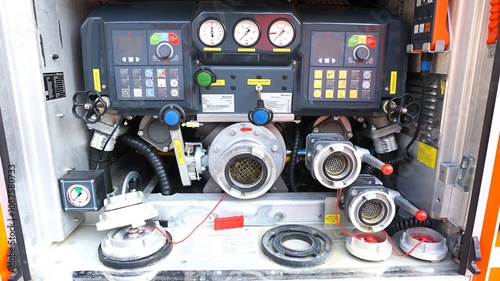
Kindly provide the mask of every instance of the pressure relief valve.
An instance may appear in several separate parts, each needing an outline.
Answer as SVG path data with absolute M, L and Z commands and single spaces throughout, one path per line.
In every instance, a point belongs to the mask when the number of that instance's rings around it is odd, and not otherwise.
M 265 107 L 264 102 L 261 98 L 262 85 L 256 85 L 256 90 L 258 93 L 257 107 L 253 109 L 250 110 L 248 114 L 248 118 L 251 123 L 258 126 L 263 126 L 268 124 L 272 121 L 273 117 L 273 113 L 272 110 Z

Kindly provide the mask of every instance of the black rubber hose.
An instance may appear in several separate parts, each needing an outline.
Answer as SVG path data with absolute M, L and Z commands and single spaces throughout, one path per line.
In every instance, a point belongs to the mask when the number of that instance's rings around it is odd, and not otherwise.
M 159 181 L 161 195 L 171 195 L 171 186 L 169 176 L 167 172 L 167 168 L 165 163 L 161 157 L 155 152 L 153 147 L 152 147 L 146 142 L 140 138 L 128 135 L 124 135 L 117 139 L 128 146 L 134 149 L 144 156 L 153 169 Z
M 104 175 L 105 193 L 107 194 L 113 190 L 112 182 L 111 177 L 111 151 L 107 152 L 91 147 L 90 150 L 90 157 L 89 162 L 90 170 L 103 170 L 104 172 L 103 177 Z
M 292 147 L 291 154 L 289 169 L 289 183 L 290 191 L 292 192 L 296 192 L 299 190 L 298 189 L 295 176 L 296 170 L 296 165 L 299 147 L 300 135 L 300 131 L 299 124 L 296 124 L 294 128 L 294 139 Z
M 375 169 L 372 165 L 366 164 L 364 164 L 361 169 L 360 174 L 366 174 L 373 175 L 375 170 Z
M 385 229 L 387 233 L 391 236 L 396 233 L 402 230 L 406 230 L 410 228 L 419 227 L 430 227 L 432 226 L 432 222 L 428 217 L 426 220 L 422 221 L 417 220 L 416 217 L 411 217 L 405 218 L 401 217 L 398 215 L 396 215 L 390 225 Z

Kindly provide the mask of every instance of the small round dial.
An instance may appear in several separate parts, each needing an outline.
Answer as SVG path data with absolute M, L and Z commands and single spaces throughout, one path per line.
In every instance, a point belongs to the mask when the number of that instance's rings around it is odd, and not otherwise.
M 90 192 L 88 188 L 84 186 L 79 184 L 75 184 L 75 185 L 70 186 L 67 191 L 67 199 L 70 204 L 76 207 L 83 207 L 87 205 L 90 202 L 91 198 Z
M 287 20 L 283 19 L 279 19 L 274 21 L 269 28 L 268 35 L 269 40 L 274 46 L 279 48 L 282 47 L 286 47 L 290 45 L 293 41 L 295 37 L 295 29 L 292 23 Z
M 261 30 L 259 25 L 254 21 L 250 19 L 244 19 L 237 22 L 234 28 L 233 35 L 235 42 L 243 47 L 250 47 L 256 44 L 260 38 L 261 34 Z
M 199 28 L 198 32 L 198 36 L 201 42 L 205 45 L 211 47 L 221 44 L 225 37 L 226 32 L 223 24 L 219 20 L 215 19 L 207 19 L 202 22 Z

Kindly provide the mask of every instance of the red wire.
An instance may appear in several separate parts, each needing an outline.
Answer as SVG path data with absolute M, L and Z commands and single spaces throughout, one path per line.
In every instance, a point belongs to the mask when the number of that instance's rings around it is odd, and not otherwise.
M 342 189 L 339 189 L 338 191 L 337 198 L 335 206 L 335 214 L 338 214 L 338 207 L 342 192 Z M 341 225 L 340 221 L 339 219 L 338 225 L 339 229 L 345 234 L 349 236 L 356 237 L 357 239 L 356 235 L 344 229 Z
M 186 237 L 179 241 L 173 241 L 162 231 L 156 225 L 152 227 L 155 228 L 161 232 L 165 237 L 169 243 L 174 244 L 179 244 L 187 240 L 203 223 L 209 218 L 226 196 L 226 193 L 223 193 L 223 194 L 218 202 L 214 207 L 202 221 L 189 233 Z
M 426 240 L 420 240 L 411 250 L 404 254 L 402 254 L 396 251 L 395 247 L 392 240 L 388 234 L 384 229 L 383 231 L 388 239 L 391 245 L 393 251 L 397 256 L 404 257 L 411 255 L 416 248 L 422 244 Z

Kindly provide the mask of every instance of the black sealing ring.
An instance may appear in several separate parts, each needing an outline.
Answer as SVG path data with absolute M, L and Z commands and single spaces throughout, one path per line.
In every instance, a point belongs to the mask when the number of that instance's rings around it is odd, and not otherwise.
M 107 257 L 103 254 L 101 244 L 100 244 L 98 248 L 99 260 L 106 266 L 116 269 L 134 269 L 148 266 L 153 264 L 159 261 L 167 256 L 171 252 L 173 244 L 168 241 L 166 241 L 165 245 L 161 248 L 155 253 L 149 256 L 140 259 L 127 261 L 119 261 L 111 259 Z M 172 236 L 168 231 L 164 230 L 168 238 L 172 241 Z
M 267 231 L 263 236 L 261 240 L 261 246 L 265 255 L 278 264 L 289 267 L 300 268 L 311 267 L 319 265 L 327 261 L 331 256 L 333 252 L 333 243 L 327 235 L 317 229 L 311 227 L 299 225 L 281 225 L 273 228 Z M 299 240 L 310 244 L 309 248 L 302 250 L 296 250 L 292 249 L 282 244 L 290 240 Z

